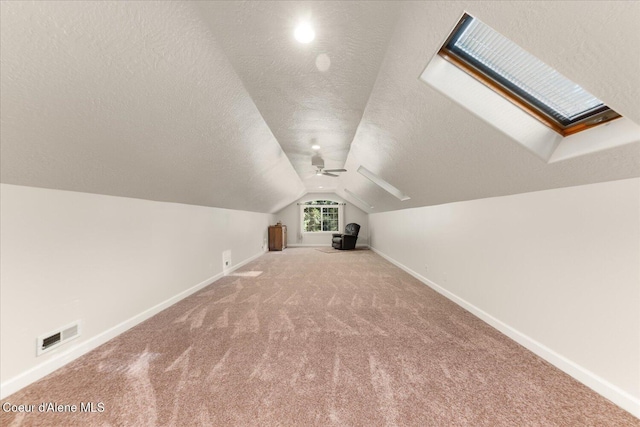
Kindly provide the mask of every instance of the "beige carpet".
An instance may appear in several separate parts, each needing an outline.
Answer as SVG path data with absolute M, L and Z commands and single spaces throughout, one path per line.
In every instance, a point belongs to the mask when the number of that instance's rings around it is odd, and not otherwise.
M 336 249 L 332 247 L 319 247 L 314 249 L 317 251 L 319 251 L 325 253 L 334 254 L 343 253 L 344 251 Z
M 369 248 L 367 247 L 357 247 L 354 249 L 346 250 L 342 250 L 336 249 L 332 247 L 317 247 L 319 248 L 315 248 L 315 250 L 325 253 L 336 254 L 355 251 L 369 250 Z
M 553 367 L 370 251 L 348 251 L 330 257 L 312 248 L 290 248 L 279 254 L 269 253 L 245 266 L 242 271 L 263 271 L 258 277 L 229 276 L 224 278 L 38 382 L 4 400 L 16 404 L 95 402 L 104 404 L 104 412 L 11 414 L 0 412 L 2 426 L 316 426 L 639 426 L 640 421 Z

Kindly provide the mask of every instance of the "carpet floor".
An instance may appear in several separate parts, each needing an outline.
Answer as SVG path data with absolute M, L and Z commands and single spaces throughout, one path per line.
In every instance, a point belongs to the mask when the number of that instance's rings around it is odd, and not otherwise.
M 335 255 L 308 248 L 291 248 L 279 253 L 268 253 L 243 267 L 247 276 L 227 276 L 6 399 L 1 403 L 36 404 L 35 413 L 0 413 L 1 426 L 420 426 L 640 426 L 640 421 L 557 369 L 369 250 L 346 252 Z M 38 412 L 37 404 L 78 405 L 77 412 Z M 93 402 L 94 412 L 80 412 L 80 403 Z

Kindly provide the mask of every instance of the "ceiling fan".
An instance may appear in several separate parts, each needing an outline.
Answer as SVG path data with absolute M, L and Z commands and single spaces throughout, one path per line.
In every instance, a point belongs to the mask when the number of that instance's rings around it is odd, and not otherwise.
M 346 172 L 346 169 L 324 169 L 324 160 L 318 155 L 314 155 L 312 158 L 312 166 L 317 167 L 316 174 L 318 176 L 322 176 L 322 175 L 334 177 L 339 177 L 334 173 L 342 172 Z

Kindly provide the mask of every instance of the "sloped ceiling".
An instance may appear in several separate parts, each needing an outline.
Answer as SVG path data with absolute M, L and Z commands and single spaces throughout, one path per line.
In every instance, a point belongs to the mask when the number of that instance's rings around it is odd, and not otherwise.
M 418 79 L 464 11 L 470 12 L 593 93 L 621 114 L 640 125 L 640 2 L 577 1 L 487 2 L 13 2 L 1 2 L 1 179 L 6 183 L 273 213 L 308 192 L 333 191 L 371 212 L 430 205 L 640 176 L 640 142 L 549 165 Z M 355 172 L 362 164 L 412 197 L 402 203 Z M 327 168 L 348 168 L 339 178 L 316 177 L 311 166 L 311 144 L 318 143 Z M 316 41 L 300 46 L 291 35 L 299 19 L 307 19 L 315 25 Z M 375 207 L 367 208 L 345 193 L 346 187 Z
M 2 2 L 2 85 L 1 90 L 2 182 L 16 184 L 262 212 L 275 211 L 305 193 L 303 184 L 224 53 L 191 3 L 152 2 Z
M 345 165 L 349 172 L 342 177 L 338 194 L 347 188 L 375 207 L 368 212 L 375 212 L 505 195 L 640 176 L 640 142 L 555 163 L 548 164 L 491 126 L 416 78 L 439 49 L 455 24 L 465 11 L 477 17 L 582 86 L 636 124 L 640 123 L 640 34 L 637 30 L 637 20 L 640 16 L 640 3 L 636 2 L 413 2 L 403 4 L 396 28 Z M 355 172 L 361 164 L 403 191 L 412 199 L 401 202 Z

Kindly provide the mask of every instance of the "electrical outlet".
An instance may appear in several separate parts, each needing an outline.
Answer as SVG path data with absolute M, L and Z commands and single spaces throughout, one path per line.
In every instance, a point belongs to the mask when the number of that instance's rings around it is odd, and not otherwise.
M 222 253 L 223 266 L 223 270 L 225 273 L 229 271 L 232 264 L 232 261 L 231 250 L 227 250 Z

